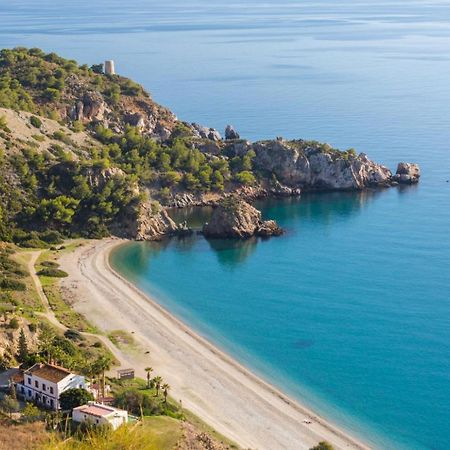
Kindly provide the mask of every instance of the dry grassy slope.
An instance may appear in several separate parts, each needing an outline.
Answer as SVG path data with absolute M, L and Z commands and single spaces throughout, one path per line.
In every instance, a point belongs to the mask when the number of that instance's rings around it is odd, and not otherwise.
M 0 131 L 0 147 L 9 153 L 13 153 L 23 148 L 30 147 L 40 152 L 48 151 L 51 156 L 55 150 L 51 147 L 60 146 L 75 158 L 87 148 L 100 144 L 86 132 L 74 132 L 54 120 L 39 117 L 42 123 L 40 130 L 31 124 L 30 119 L 34 115 L 30 113 L 21 111 L 19 112 L 4 108 L 0 108 L 0 118 L 4 118 L 7 126 L 10 131 Z M 58 132 L 62 132 L 65 137 L 63 142 L 53 136 Z

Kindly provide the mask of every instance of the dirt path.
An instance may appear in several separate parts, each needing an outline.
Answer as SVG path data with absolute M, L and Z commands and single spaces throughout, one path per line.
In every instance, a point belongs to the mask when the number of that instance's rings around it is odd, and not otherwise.
M 36 263 L 43 251 L 37 251 L 25 252 L 31 256 L 27 264 L 27 268 L 29 272 L 45 311 L 35 313 L 38 315 L 45 318 L 47 320 L 54 326 L 63 332 L 67 331 L 69 328 L 60 322 L 51 308 L 50 304 L 41 284 L 40 280 L 36 272 Z M 113 355 L 120 365 L 120 367 L 115 366 L 115 370 L 132 367 L 131 363 L 125 353 L 123 352 L 112 343 L 107 336 L 99 334 L 84 332 L 79 332 L 85 337 L 94 338 L 100 340 Z M 110 374 L 114 374 L 110 370 Z

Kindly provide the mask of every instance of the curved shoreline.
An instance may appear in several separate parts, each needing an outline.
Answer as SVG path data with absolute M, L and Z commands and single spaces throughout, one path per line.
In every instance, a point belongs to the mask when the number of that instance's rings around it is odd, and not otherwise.
M 370 448 L 291 398 L 259 377 L 194 331 L 113 269 L 109 261 L 111 252 L 125 241 L 109 239 L 104 241 L 96 241 L 61 259 L 62 266 L 71 274 L 61 285 L 71 293 L 75 308 L 96 325 L 105 330 L 122 329 L 134 333 L 137 341 L 152 347 L 151 356 L 151 363 L 170 383 L 175 397 L 182 399 L 183 404 L 221 433 L 244 447 L 259 449 L 308 449 L 322 440 L 330 441 L 336 449 L 358 449 L 365 450 Z M 126 354 L 127 362 L 137 369 L 137 374 L 143 376 L 146 356 Z M 80 293 L 81 288 L 87 289 L 87 294 Z

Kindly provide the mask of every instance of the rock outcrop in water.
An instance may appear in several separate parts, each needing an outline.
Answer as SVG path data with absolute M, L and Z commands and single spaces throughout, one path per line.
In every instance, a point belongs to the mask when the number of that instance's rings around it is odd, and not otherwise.
M 206 237 L 221 238 L 248 238 L 254 236 L 280 236 L 283 232 L 274 220 L 264 221 L 263 222 L 261 212 L 238 197 L 231 197 L 222 201 L 215 209 L 209 223 L 205 224 L 203 228 L 203 232 Z
M 420 174 L 420 167 L 416 164 L 402 162 L 398 164 L 396 175 L 393 176 L 393 180 L 399 183 L 404 184 L 415 184 L 419 182 Z

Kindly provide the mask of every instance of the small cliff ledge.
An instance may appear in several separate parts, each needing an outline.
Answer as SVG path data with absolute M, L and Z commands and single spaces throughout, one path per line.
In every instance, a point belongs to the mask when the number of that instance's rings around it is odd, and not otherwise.
M 274 220 L 264 221 L 263 222 L 261 212 L 243 200 L 237 197 L 231 197 L 222 201 L 216 208 L 209 223 L 205 224 L 203 228 L 203 232 L 206 237 L 219 238 L 238 238 L 243 239 L 255 236 L 261 236 L 265 237 L 282 235 L 283 231 Z
M 165 210 L 155 211 L 151 204 L 146 203 L 141 206 L 140 212 L 136 221 L 136 229 L 131 231 L 131 234 L 136 240 L 141 241 L 145 240 L 149 241 L 154 240 L 159 240 L 165 237 L 174 235 L 178 233 L 179 229 L 175 222 L 173 221 Z

